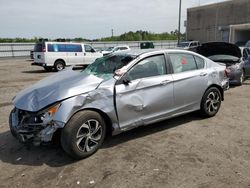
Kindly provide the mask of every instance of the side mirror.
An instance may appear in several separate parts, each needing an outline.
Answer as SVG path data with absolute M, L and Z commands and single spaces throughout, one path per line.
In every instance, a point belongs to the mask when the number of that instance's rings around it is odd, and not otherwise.
M 91 51 L 92 53 L 96 52 L 92 47 Z
M 122 83 L 125 85 L 130 85 L 128 84 L 132 81 L 127 77 L 129 76 L 124 76 L 122 79 Z

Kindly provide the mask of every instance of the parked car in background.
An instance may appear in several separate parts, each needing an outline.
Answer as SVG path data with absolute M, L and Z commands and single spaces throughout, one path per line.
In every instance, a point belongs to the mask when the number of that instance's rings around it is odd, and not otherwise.
M 32 49 L 30 52 L 30 59 L 32 59 L 33 61 L 34 57 L 34 51 Z
M 184 42 L 179 42 L 177 45 L 177 49 L 183 49 L 192 51 L 196 52 L 197 47 L 200 46 L 200 42 L 198 41 L 182 41 Z
M 245 47 L 250 48 L 250 40 L 246 42 Z
M 122 45 L 120 46 L 110 47 L 102 51 L 102 52 L 103 55 L 107 55 L 114 52 L 123 51 L 129 51 L 130 49 L 130 47 L 126 45 Z
M 242 84 L 244 80 L 243 63 L 241 52 L 240 48 L 234 44 L 222 42 L 211 42 L 209 43 L 205 43 L 198 47 L 197 50 L 198 53 L 206 57 L 207 57 L 215 62 L 220 63 L 226 65 L 228 71 L 230 84 L 235 84 L 240 85 Z
M 36 65 L 44 67 L 44 69 L 48 71 L 54 69 L 57 71 L 59 71 L 65 68 L 65 66 L 72 65 L 80 65 L 82 66 L 90 64 L 95 61 L 95 59 L 103 56 L 101 52 L 96 52 L 94 48 L 91 45 L 87 44 L 80 43 L 64 42 L 53 42 L 43 41 L 36 43 L 36 44 L 34 48 L 34 61 L 31 65 Z
M 140 45 L 140 49 L 148 49 L 155 48 L 154 44 L 152 43 L 154 42 L 141 42 Z
M 250 49 L 248 48 L 243 48 L 242 51 L 242 57 L 244 62 L 243 67 L 243 72 L 244 78 L 249 78 L 250 76 Z
M 67 69 L 44 79 L 17 94 L 13 101 L 15 106 L 10 115 L 10 127 L 11 133 L 23 143 L 32 142 L 37 146 L 42 142 L 48 142 L 52 140 L 54 134 L 59 130 L 62 148 L 72 157 L 79 159 L 90 156 L 100 148 L 108 131 L 114 135 L 139 126 L 157 122 L 194 111 L 199 110 L 204 117 L 212 117 L 220 110 L 221 102 L 224 98 L 224 92 L 227 82 L 225 75 L 225 66 L 220 65 L 202 56 L 192 52 L 181 50 L 157 50 L 145 52 L 137 51 L 114 53 L 98 59 L 81 72 Z

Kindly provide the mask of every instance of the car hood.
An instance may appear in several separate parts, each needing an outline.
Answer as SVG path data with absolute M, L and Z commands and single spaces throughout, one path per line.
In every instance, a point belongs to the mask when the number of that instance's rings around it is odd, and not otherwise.
M 38 111 L 55 102 L 63 100 L 67 98 L 91 91 L 97 88 L 99 84 L 104 80 L 97 77 L 83 72 L 79 72 L 71 70 L 65 70 L 48 77 L 25 89 L 18 93 L 13 100 L 14 105 L 18 108 L 24 110 L 34 112 Z
M 206 57 L 212 56 L 215 55 L 229 55 L 234 56 L 240 58 L 241 58 L 241 51 L 239 47 L 233 44 L 222 42 L 210 42 L 208 43 L 204 43 L 200 46 L 197 49 L 197 53 L 198 53 Z

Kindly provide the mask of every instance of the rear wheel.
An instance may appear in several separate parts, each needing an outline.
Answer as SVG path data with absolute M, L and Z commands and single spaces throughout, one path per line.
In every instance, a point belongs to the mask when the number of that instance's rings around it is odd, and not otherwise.
M 65 67 L 65 63 L 61 60 L 57 60 L 54 65 L 54 67 L 56 71 L 60 71 L 64 69 Z
M 101 115 L 96 112 L 92 111 L 82 111 L 77 113 L 70 119 L 70 120 L 64 128 L 63 128 L 61 136 L 61 145 L 65 152 L 71 156 L 76 159 L 80 159 L 85 158 L 93 154 L 99 149 L 103 142 L 106 134 L 106 127 L 105 122 Z
M 214 87 L 212 87 L 208 89 L 203 96 L 201 103 L 201 106 L 200 111 L 202 115 L 206 117 L 210 117 L 215 116 L 218 111 L 219 111 L 221 104 L 221 94 L 218 88 Z

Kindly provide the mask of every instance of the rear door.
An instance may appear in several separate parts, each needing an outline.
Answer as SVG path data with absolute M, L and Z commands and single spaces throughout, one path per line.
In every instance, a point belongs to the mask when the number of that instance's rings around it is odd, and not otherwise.
M 173 79 L 171 75 L 167 73 L 165 58 L 164 54 L 160 54 L 148 57 L 141 60 L 129 70 L 126 74 L 121 80 L 126 79 L 131 81 L 128 83 L 118 82 L 115 87 L 116 87 L 116 106 L 119 122 L 119 124 L 122 129 L 129 129 L 130 127 L 137 126 L 150 123 L 159 120 L 166 118 L 166 115 L 171 112 L 173 105 Z
M 44 54 L 46 50 L 46 47 L 44 42 L 38 42 L 40 43 L 36 43 L 34 47 L 33 58 L 34 56 L 34 62 L 37 63 L 45 63 L 45 56 Z
M 63 43 L 47 43 L 47 52 L 45 53 L 45 57 L 47 65 L 52 66 L 53 66 L 56 61 L 56 60 L 61 59 L 66 63 L 66 65 L 68 64 L 68 60 L 65 44 Z
M 195 108 L 199 107 L 202 97 L 207 87 L 208 83 L 208 74 L 205 68 L 205 61 L 200 57 L 187 53 L 168 53 L 172 66 L 173 73 L 173 77 L 174 85 L 173 83 L 174 91 L 174 104 L 177 114 L 179 110 L 181 112 L 187 110 L 191 110 Z

